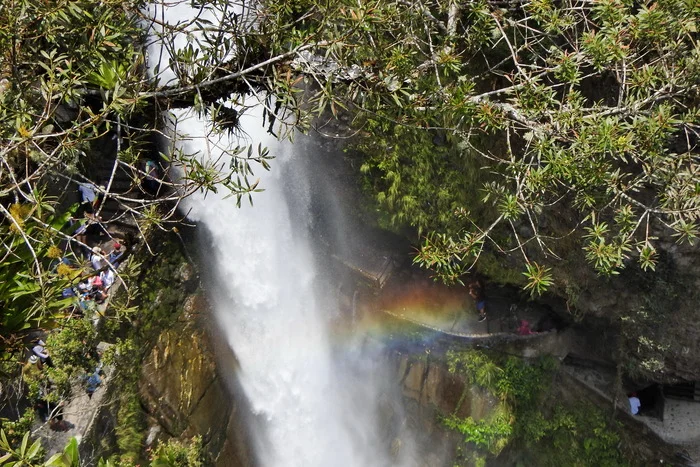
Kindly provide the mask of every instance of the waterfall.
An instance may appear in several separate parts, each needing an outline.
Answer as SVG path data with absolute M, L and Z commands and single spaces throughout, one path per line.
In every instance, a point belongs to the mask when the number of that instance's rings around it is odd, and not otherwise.
M 207 290 L 215 304 L 217 320 L 240 364 L 239 378 L 253 412 L 263 419 L 261 432 L 254 435 L 258 441 L 257 454 L 263 466 L 348 466 L 389 465 L 394 462 L 388 455 L 376 410 L 384 391 L 376 384 L 383 374 L 376 361 L 366 361 L 358 342 L 334 344 L 329 329 L 330 321 L 337 312 L 318 286 L 322 284 L 313 259 L 308 231 L 310 223 L 308 181 L 300 169 L 300 156 L 292 144 L 281 144 L 263 135 L 258 121 L 249 130 L 255 141 L 263 141 L 277 157 L 270 172 L 262 175 L 260 184 L 266 191 L 254 195 L 254 206 L 244 203 L 237 209 L 234 198 L 225 199 L 224 193 L 191 196 L 184 204 L 191 218 L 207 229 L 209 240 L 204 256 L 217 277 L 216 286 Z M 185 144 L 185 150 L 205 154 L 204 141 L 196 138 L 207 124 L 190 116 L 186 126 L 192 139 Z M 215 146 L 228 144 L 218 140 Z
M 244 198 L 241 207 L 222 189 L 217 193 L 196 193 L 183 202 L 184 212 L 209 234 L 200 257 L 212 280 L 206 290 L 214 306 L 216 322 L 240 364 L 237 375 L 252 410 L 259 422 L 252 427 L 256 456 L 263 467 L 300 467 L 409 465 L 407 448 L 398 449 L 396 418 L 379 416 L 386 404 L 396 406 L 391 372 L 382 367 L 382 359 L 377 357 L 379 350 L 352 338 L 336 342 L 330 329 L 333 317 L 338 315 L 337 305 L 326 291 L 325 272 L 317 269 L 310 232 L 311 179 L 297 145 L 278 142 L 263 131 L 260 115 L 254 112 L 243 124 L 248 139 L 242 141 L 228 134 L 210 135 L 208 122 L 188 111 L 177 112 L 178 131 L 189 138 L 178 139 L 175 144 L 186 153 L 195 154 L 203 161 L 222 160 L 221 148 L 230 148 L 249 143 L 266 145 L 276 158 L 269 173 L 257 166 L 256 174 L 264 191 L 253 195 L 253 207 Z M 183 9 L 166 10 L 163 19 L 172 23 L 183 19 Z M 156 45 L 151 55 L 161 54 Z

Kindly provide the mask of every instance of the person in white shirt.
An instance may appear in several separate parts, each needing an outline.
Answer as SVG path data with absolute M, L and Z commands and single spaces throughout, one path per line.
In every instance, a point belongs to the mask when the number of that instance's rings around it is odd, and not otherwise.
M 32 349 L 32 353 L 37 356 L 40 360 L 42 364 L 46 364 L 50 367 L 53 367 L 53 363 L 51 358 L 49 354 L 45 348 L 45 344 L 43 340 L 39 339 L 36 344 Z
M 97 246 L 92 249 L 93 253 L 90 259 L 93 269 L 97 271 L 104 267 L 105 263 L 101 256 L 104 254 L 100 247 Z
M 638 398 L 636 393 L 630 393 L 629 398 L 630 410 L 632 415 L 637 415 L 641 406 L 641 403 L 639 398 Z
M 102 282 L 102 286 L 104 290 L 108 290 L 114 282 L 115 280 L 115 275 L 114 271 L 110 268 L 108 268 L 100 273 L 100 277 Z

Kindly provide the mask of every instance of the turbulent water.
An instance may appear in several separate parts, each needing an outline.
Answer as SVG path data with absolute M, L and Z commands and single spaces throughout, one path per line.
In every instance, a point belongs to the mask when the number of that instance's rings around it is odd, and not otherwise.
M 255 194 L 253 207 L 245 203 L 238 209 L 233 198 L 225 199 L 223 195 L 195 195 L 188 200 L 189 217 L 207 227 L 209 240 L 206 255 L 218 278 L 214 296 L 217 318 L 241 366 L 239 379 L 253 410 L 263 421 L 254 437 L 257 441 L 257 454 L 264 466 L 352 466 L 389 465 L 403 462 L 388 455 L 391 434 L 382 429 L 378 409 L 391 390 L 381 378 L 389 372 L 382 371 L 372 349 L 362 348 L 359 340 L 333 341 L 329 323 L 338 313 L 319 286 L 327 286 L 313 259 L 308 228 L 311 224 L 308 179 L 298 166 L 303 166 L 292 145 L 281 145 L 257 133 L 255 141 L 263 140 L 277 156 L 272 169 L 260 182 L 266 191 Z M 205 153 L 204 141 L 196 139 L 186 144 L 187 151 Z M 186 125 L 194 135 L 196 127 L 203 123 L 191 121 Z
M 298 146 L 280 143 L 263 132 L 260 117 L 253 114 L 243 125 L 248 136 L 242 141 L 230 136 L 207 137 L 209 124 L 187 111 L 178 114 L 178 131 L 190 137 L 175 144 L 188 153 L 196 153 L 202 161 L 219 159 L 222 148 L 261 142 L 276 156 L 269 173 L 258 167 L 256 172 L 263 192 L 254 194 L 254 207 L 244 201 L 239 209 L 234 198 L 226 198 L 226 192 L 193 195 L 183 204 L 189 217 L 207 230 L 207 241 L 202 256 L 215 286 L 208 288 L 219 325 L 240 365 L 237 376 L 257 421 L 252 425 L 255 454 L 261 465 L 286 467 L 410 465 L 407 448 L 399 449 L 397 420 L 385 413 L 395 413 L 398 406 L 390 380 L 390 372 L 383 368 L 376 349 L 370 348 L 359 338 L 336 339 L 330 331 L 332 322 L 339 313 L 324 272 L 317 269 L 310 233 L 311 174 L 307 173 Z M 151 12 L 170 24 L 187 19 L 192 10 L 180 6 L 170 9 L 156 8 Z M 158 57 L 168 62 L 156 43 L 151 49 L 151 61 Z M 174 76 L 166 72 L 166 81 Z

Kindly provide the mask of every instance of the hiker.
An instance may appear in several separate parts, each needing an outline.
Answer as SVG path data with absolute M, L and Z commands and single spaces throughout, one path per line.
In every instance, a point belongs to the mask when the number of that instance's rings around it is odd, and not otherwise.
M 28 359 L 27 363 L 23 366 L 22 371 L 22 375 L 23 381 L 27 384 L 32 381 L 37 381 L 42 373 L 42 365 L 39 359 L 36 355 L 31 355 Z
M 97 190 L 96 186 L 90 182 L 85 182 L 81 183 L 78 183 L 78 190 L 80 197 L 80 205 L 88 205 L 92 206 L 95 202 L 97 198 L 96 192 Z
M 77 225 L 72 235 L 81 245 L 79 253 L 89 255 L 91 250 L 87 246 L 88 236 L 92 236 L 99 235 L 99 232 L 105 230 L 101 223 L 101 217 L 95 216 L 91 206 L 87 206 L 83 214 L 84 221 L 82 223 L 73 217 L 69 218 L 69 225 L 73 226 Z M 86 251 L 82 251 L 84 247 Z
M 81 223 L 71 216 L 69 219 L 69 225 L 74 227 L 77 223 L 77 227 L 74 231 L 72 235 L 81 245 L 81 249 L 85 247 L 82 246 L 87 243 L 87 232 L 88 224 L 89 220 L 84 223 Z M 88 216 L 87 211 L 85 214 L 86 218 Z
M 86 387 L 86 392 L 90 399 L 102 383 L 102 378 L 104 374 L 101 368 L 101 364 L 100 363 L 93 373 L 85 377 Z
M 115 273 L 110 267 L 100 273 L 99 277 L 101 281 L 103 290 L 107 292 L 113 284 L 115 280 Z
M 126 247 L 120 243 L 115 241 L 113 244 L 113 249 L 110 253 L 108 257 L 108 262 L 114 266 L 114 267 L 118 267 L 118 263 L 124 255 L 126 251 Z
M 104 267 L 105 265 L 104 261 L 102 257 L 104 254 L 103 250 L 99 246 L 95 246 L 92 250 L 93 253 L 90 258 L 90 261 L 94 270 L 98 271 Z
M 32 349 L 33 354 L 39 358 L 42 364 L 46 363 L 49 367 L 53 367 L 53 363 L 51 358 L 49 354 L 45 348 L 45 344 L 43 340 L 39 339 L 36 344 Z
M 483 282 L 478 279 L 469 283 L 469 294 L 475 302 L 477 311 L 479 314 L 479 322 L 486 320 L 486 299 Z
M 517 331 L 518 335 L 524 336 L 534 334 L 530 327 L 530 323 L 526 320 L 521 320 L 520 325 Z
M 636 393 L 634 392 L 633 392 L 628 395 L 629 404 L 630 406 L 630 411 L 632 415 L 636 415 L 638 414 L 641 407 L 641 402 Z
M 153 160 L 148 160 L 145 165 L 145 169 L 144 171 L 146 174 L 142 181 L 142 186 L 144 191 L 149 194 L 153 196 L 157 196 L 160 188 L 159 171 L 158 164 Z
M 49 406 L 48 402 L 44 399 L 40 399 L 35 402 L 34 407 L 38 415 L 43 422 L 47 422 L 49 418 L 50 411 L 49 410 Z
M 87 282 L 87 287 L 84 287 L 85 292 L 83 296 L 86 299 L 95 301 L 95 303 L 100 304 L 107 298 L 107 294 L 104 289 L 104 285 L 100 274 L 95 276 L 90 277 Z

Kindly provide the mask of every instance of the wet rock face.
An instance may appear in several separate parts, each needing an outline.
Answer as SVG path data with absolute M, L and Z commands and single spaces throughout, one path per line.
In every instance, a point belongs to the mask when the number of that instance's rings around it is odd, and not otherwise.
M 425 359 L 415 360 L 402 356 L 399 364 L 398 373 L 401 377 L 401 386 L 404 397 L 417 402 L 422 406 L 443 415 L 454 413 L 460 417 L 471 417 L 478 421 L 488 415 L 490 411 L 497 406 L 497 401 L 490 395 L 473 387 L 465 385 L 464 381 L 449 372 L 442 364 Z
M 163 429 L 172 436 L 179 436 L 190 427 L 187 419 L 193 414 L 212 384 L 216 382 L 215 367 L 212 360 L 206 361 L 206 350 L 203 346 L 201 333 L 194 333 L 186 341 L 180 329 L 171 329 L 162 333 L 143 366 L 140 390 L 144 402 L 152 415 L 156 418 Z
M 204 446 L 221 465 L 242 466 L 251 465 L 249 454 L 244 441 L 245 436 L 239 419 L 236 401 L 228 393 L 222 379 L 218 376 L 215 357 L 210 346 L 210 340 L 205 331 L 197 327 L 192 317 L 182 320 L 169 329 L 162 332 L 149 355 L 143 363 L 139 388 L 142 403 L 151 419 L 151 431 L 158 434 L 153 438 L 172 437 L 186 439 L 199 434 L 202 438 Z M 193 314 L 204 299 L 192 295 L 185 300 L 186 315 Z
M 389 357 L 392 361 L 404 400 L 403 410 L 400 414 L 403 418 L 402 422 L 416 439 L 412 440 L 418 445 L 414 448 L 417 464 L 433 467 L 453 467 L 456 457 L 457 449 L 461 442 L 461 435 L 448 429 L 440 422 L 440 418 L 452 414 L 465 418 L 470 417 L 478 421 L 488 416 L 498 405 L 498 400 L 488 393 L 466 384 L 462 379 L 450 373 L 441 361 L 418 356 L 395 353 Z M 398 450 L 408 442 L 408 433 L 397 435 L 394 443 Z

